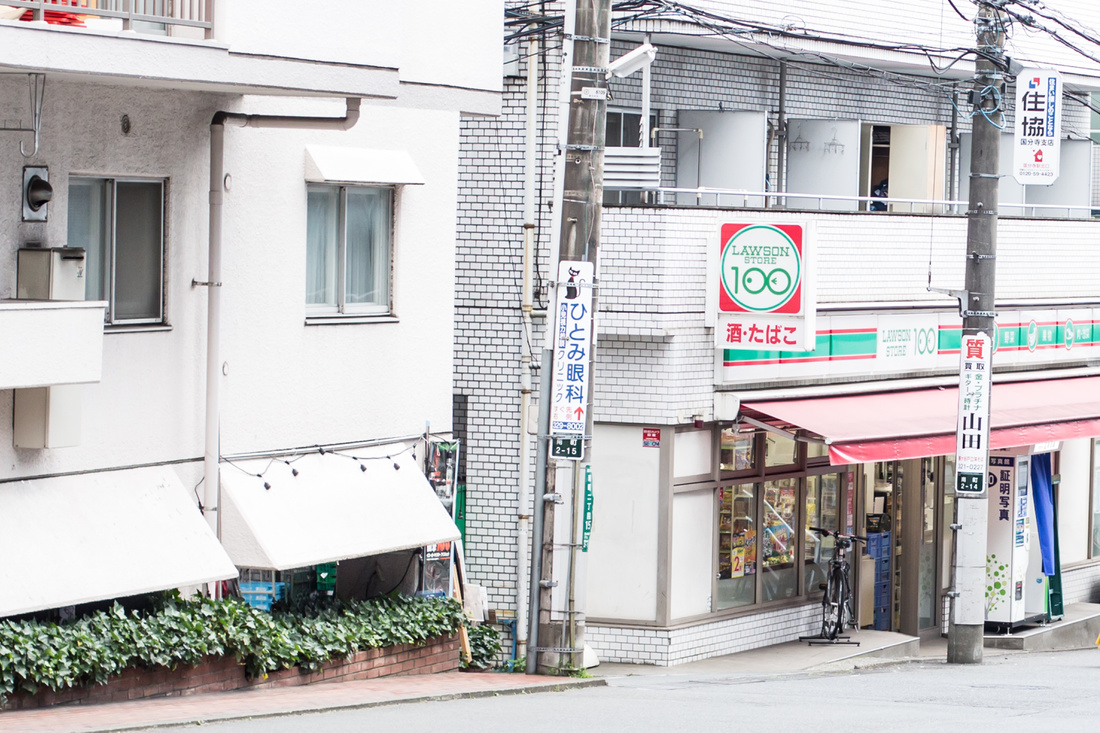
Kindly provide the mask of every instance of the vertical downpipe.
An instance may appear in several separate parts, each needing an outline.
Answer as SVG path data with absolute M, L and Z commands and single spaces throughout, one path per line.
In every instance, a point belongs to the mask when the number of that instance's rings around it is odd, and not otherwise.
M 539 42 L 537 37 L 532 37 L 528 48 L 526 122 L 524 198 L 522 311 L 521 356 L 521 393 L 519 423 L 519 438 L 520 444 L 516 549 L 516 657 L 525 656 L 528 633 L 528 557 L 530 516 L 527 512 L 531 494 L 529 485 L 530 443 L 527 434 L 527 423 L 532 391 L 532 355 L 530 345 L 532 330 L 532 282 L 535 230 L 535 194 L 538 98 L 537 90 Z
M 219 468 L 220 440 L 219 429 L 221 376 L 220 335 L 220 316 L 223 192 L 225 127 L 222 120 L 216 118 L 211 124 L 210 164 L 208 284 L 207 288 L 208 300 L 205 436 L 204 463 L 204 500 L 203 513 L 219 537 L 221 528 L 219 505 Z

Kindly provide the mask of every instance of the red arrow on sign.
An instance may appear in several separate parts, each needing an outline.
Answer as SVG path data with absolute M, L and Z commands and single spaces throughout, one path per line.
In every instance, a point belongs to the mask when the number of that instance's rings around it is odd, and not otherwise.
M 584 412 L 583 408 L 579 407 L 577 407 L 574 411 L 578 420 L 582 417 Z

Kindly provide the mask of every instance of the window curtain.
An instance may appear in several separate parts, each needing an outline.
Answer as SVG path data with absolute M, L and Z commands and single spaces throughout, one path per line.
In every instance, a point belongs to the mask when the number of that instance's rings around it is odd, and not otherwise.
M 333 188 L 315 188 L 311 187 L 308 192 L 307 207 L 307 252 L 306 275 L 306 304 L 336 306 L 337 244 L 337 190 Z
M 1047 576 L 1057 575 L 1055 555 L 1054 511 L 1050 453 L 1032 456 L 1031 466 L 1032 498 L 1034 505 L 1042 558 L 1043 573 Z
M 347 196 L 346 263 L 346 304 L 360 304 L 388 305 L 389 265 L 389 244 L 391 224 L 391 190 L 379 188 L 375 189 L 348 190 Z

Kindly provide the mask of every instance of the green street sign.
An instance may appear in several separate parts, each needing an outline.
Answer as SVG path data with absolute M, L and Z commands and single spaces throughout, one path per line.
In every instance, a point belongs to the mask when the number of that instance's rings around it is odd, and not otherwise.
M 984 483 L 985 477 L 983 474 L 968 473 L 961 473 L 957 475 L 956 490 L 956 494 L 981 494 L 985 489 Z
M 583 522 L 582 543 L 581 552 L 587 552 L 589 547 L 589 542 L 592 528 L 593 508 L 593 493 L 591 465 L 585 465 L 584 494 L 584 507 Z
M 565 439 L 553 438 L 551 445 L 551 457 L 559 459 L 572 460 L 580 461 L 583 457 L 583 439 Z

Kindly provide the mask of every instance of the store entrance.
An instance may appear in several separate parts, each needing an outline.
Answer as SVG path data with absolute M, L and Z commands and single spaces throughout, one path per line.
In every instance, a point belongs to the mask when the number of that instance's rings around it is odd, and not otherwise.
M 865 467 L 865 499 L 867 551 L 862 564 L 863 601 L 873 600 L 873 612 L 861 614 L 861 624 L 882 630 L 896 631 L 914 636 L 939 634 L 940 610 L 937 602 L 939 585 L 937 555 L 939 524 L 938 500 L 939 492 L 935 458 L 922 459 L 880 462 Z M 872 582 L 873 590 L 866 587 L 868 581 Z

